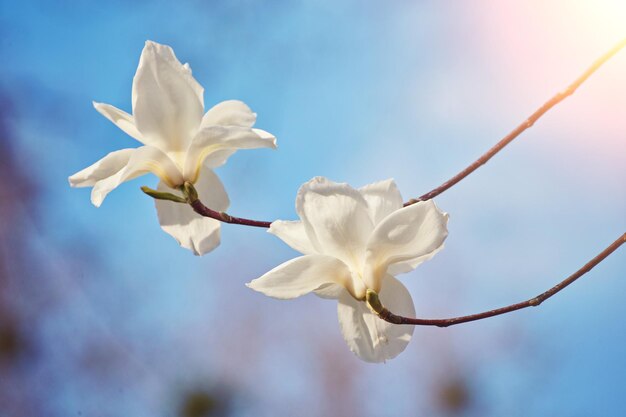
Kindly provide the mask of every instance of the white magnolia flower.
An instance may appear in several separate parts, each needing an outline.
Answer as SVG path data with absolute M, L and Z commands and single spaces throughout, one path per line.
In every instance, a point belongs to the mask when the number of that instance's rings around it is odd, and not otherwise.
M 304 255 L 286 262 L 248 284 L 250 288 L 269 296 L 281 299 L 291 299 L 312 292 L 323 298 L 338 299 L 338 316 L 343 336 L 352 351 L 362 359 L 369 362 L 380 362 L 393 358 L 405 349 L 413 333 L 414 326 L 394 325 L 380 319 L 370 310 L 365 301 L 367 288 L 377 292 L 383 305 L 396 314 L 407 316 L 415 316 L 413 301 L 406 288 L 393 275 L 412 270 L 422 262 L 431 258 L 440 250 L 447 235 L 447 214 L 441 212 L 432 201 L 420 202 L 403 208 L 402 198 L 393 180 L 387 180 L 368 185 L 357 190 L 345 183 L 336 183 L 318 176 L 301 186 L 296 199 L 296 210 L 302 221 L 274 221 L 268 231 Z
M 108 193 L 124 182 L 150 172 L 161 178 L 157 189 L 180 195 L 178 188 L 186 181 L 194 184 L 202 201 L 215 211 L 225 211 L 229 205 L 229 200 L 222 184 L 213 171 L 239 149 L 276 148 L 276 138 L 263 130 L 252 128 L 256 120 L 256 116 L 244 102 L 233 100 L 221 102 L 204 113 L 204 89 L 193 77 L 189 65 L 180 63 L 169 46 L 147 41 L 141 55 L 132 86 L 132 115 L 110 105 L 94 102 L 95 109 L 129 135 L 140 142 L 144 146 L 112 152 L 91 166 L 68 178 L 72 187 L 93 186 L 91 201 L 98 208 Z M 184 247 L 201 256 L 220 244 L 220 222 L 197 215 L 189 205 L 163 200 L 155 200 L 160 226 Z

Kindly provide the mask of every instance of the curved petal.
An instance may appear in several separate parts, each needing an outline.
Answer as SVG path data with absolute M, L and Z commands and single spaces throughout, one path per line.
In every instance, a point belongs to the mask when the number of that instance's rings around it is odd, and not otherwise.
M 218 176 L 214 172 L 213 170 L 206 166 L 204 166 L 201 171 L 199 178 L 195 185 L 200 199 L 208 207 L 219 212 L 225 211 L 229 208 L 230 204 L 229 198 L 223 185 Z
M 402 197 L 393 179 L 388 179 L 383 181 L 372 183 L 358 189 L 367 202 L 370 216 L 374 225 L 376 225 L 391 213 L 403 207 L 403 202 Z
M 94 101 L 92 104 L 97 111 L 113 123 L 124 132 L 141 143 L 145 144 L 144 140 L 135 125 L 133 116 L 111 105 L 100 103 Z
M 315 290 L 314 291 L 315 295 L 319 296 L 320 298 L 329 299 L 339 299 L 343 293 L 347 292 L 346 288 L 339 284 L 332 283 L 328 283 L 323 285 Z
M 153 42 L 147 41 L 141 55 L 138 68 L 133 80 L 132 97 L 132 105 L 135 124 L 142 136 L 154 146 L 165 152 L 180 152 L 185 150 L 199 127 L 203 114 L 203 89 L 192 76 L 189 66 L 180 64 L 171 47 Z
M 392 264 L 387 268 L 387 272 L 391 275 L 395 276 L 412 271 L 413 270 L 422 263 L 431 259 L 444 248 L 445 244 L 441 244 L 438 248 L 431 252 L 425 255 Z
M 184 170 L 185 177 L 188 181 L 195 182 L 199 171 L 199 167 L 208 159 L 211 166 L 214 166 L 217 160 L 224 164 L 226 158 L 239 149 L 272 148 L 276 148 L 276 139 L 272 136 L 269 138 L 265 138 L 256 133 L 255 129 L 233 126 L 228 127 L 222 126 L 212 126 L 203 129 L 195 136 L 187 151 Z M 210 155 L 215 155 L 218 159 L 209 159 Z M 226 150 L 231 153 L 222 153 Z
M 160 224 L 162 229 L 176 239 L 181 246 L 190 250 L 196 255 L 202 255 L 209 252 L 218 246 L 220 242 L 220 222 L 216 220 L 199 215 L 188 205 L 165 200 L 154 199 Z M 202 202 L 216 211 L 225 211 L 229 205 L 229 200 L 222 183 L 211 169 L 203 169 L 199 179 L 195 186 Z M 158 190 L 181 195 L 177 190 L 173 190 L 160 181 Z
M 317 255 L 307 255 L 293 259 L 282 264 L 260 277 L 246 284 L 249 288 L 271 297 L 281 299 L 290 299 L 298 297 L 313 291 L 322 286 L 329 283 L 348 284 L 351 280 L 351 273 L 348 267 L 338 259 L 329 256 Z
M 116 173 L 95 183 L 91 195 L 91 201 L 97 207 L 99 207 L 107 194 L 122 183 L 147 173 L 152 172 L 172 187 L 183 183 L 182 176 L 172 161 L 165 154 L 155 147 L 149 146 L 144 146 L 134 150 L 124 168 L 123 168 Z
M 228 100 L 217 104 L 206 112 L 202 119 L 201 128 L 204 128 L 217 125 L 224 126 L 229 126 L 252 127 L 256 121 L 256 115 L 244 102 L 237 100 Z
M 278 237 L 295 250 L 304 254 L 312 254 L 316 252 L 307 235 L 303 222 L 299 221 L 288 221 L 278 220 L 271 223 L 268 233 L 270 233 Z
M 304 224 L 307 235 L 318 253 L 326 254 L 340 259 L 348 265 L 356 272 L 361 272 L 367 239 L 372 230 L 373 226 L 368 213 L 367 204 L 359 192 L 345 183 L 335 183 L 321 177 L 315 177 L 300 188 L 296 200 L 296 209 Z
M 357 300 L 345 293 L 339 297 L 338 310 L 338 316 L 342 334 L 351 351 L 364 361 L 371 362 L 382 362 L 395 357 L 405 349 L 409 342 L 414 330 L 414 326 L 405 326 L 392 324 L 382 320 L 369 310 L 365 302 Z M 412 299 L 405 286 L 389 274 L 385 279 L 383 287 L 379 295 L 381 301 L 390 311 L 400 315 L 414 317 L 415 311 Z
M 93 186 L 99 181 L 115 174 L 126 166 L 132 154 L 137 149 L 132 148 L 128 149 L 124 149 L 109 153 L 104 157 L 90 166 L 76 173 L 68 178 L 69 182 L 72 187 L 84 187 Z
M 257 135 L 263 139 L 272 141 L 275 147 L 276 147 L 276 139 L 274 135 L 264 130 L 256 128 L 253 128 L 252 131 L 257 134 Z
M 209 153 L 204 160 L 204 165 L 212 168 L 210 169 L 214 169 L 223 165 L 227 162 L 228 158 L 235 153 L 238 149 L 222 149 Z
M 430 199 L 429 201 L 420 202 L 396 211 L 387 217 L 376 227 L 367 244 L 366 266 L 364 279 L 367 286 L 375 291 L 379 290 L 381 278 L 386 274 L 389 265 L 431 255 L 435 251 L 441 247 L 447 236 L 447 227 L 448 215 L 440 211 Z

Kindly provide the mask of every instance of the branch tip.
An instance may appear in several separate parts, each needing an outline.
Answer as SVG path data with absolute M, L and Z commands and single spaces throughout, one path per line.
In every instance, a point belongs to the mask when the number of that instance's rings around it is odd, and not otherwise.
M 555 106 L 566 98 L 570 96 L 592 75 L 604 64 L 619 52 L 626 46 L 626 38 L 619 42 L 611 49 L 592 63 L 580 76 L 565 89 L 557 93 L 540 107 L 525 120 L 480 157 L 454 176 L 440 185 L 416 199 L 412 199 L 406 202 L 404 206 L 412 205 L 419 201 L 423 201 L 431 199 L 441 194 L 468 176 L 498 153 L 525 131 L 531 127 L 546 113 Z

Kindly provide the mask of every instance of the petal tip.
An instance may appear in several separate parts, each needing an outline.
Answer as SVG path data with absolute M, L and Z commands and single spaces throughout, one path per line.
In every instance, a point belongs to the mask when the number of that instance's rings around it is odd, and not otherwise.
M 213 234 L 217 233 L 216 238 L 210 242 L 208 242 L 205 240 L 197 243 L 192 238 L 191 246 L 189 249 L 193 252 L 195 256 L 202 256 L 216 249 L 221 244 L 221 240 L 219 234 L 219 224 Z
M 92 195 L 91 202 L 96 208 L 99 208 L 101 205 L 102 204 L 102 200 L 99 198 L 93 197 Z
M 97 182 L 94 186 L 91 191 L 91 197 L 90 199 L 92 204 L 97 208 L 99 208 L 103 202 L 107 195 L 107 192 L 103 192 L 100 188 L 101 182 Z
M 144 48 L 142 54 L 147 52 L 152 53 L 160 57 L 164 57 L 164 54 L 173 54 L 173 50 L 170 46 L 153 41 L 147 40 L 145 43 Z
M 201 252 L 195 243 L 195 242 L 192 238 L 191 240 L 191 244 L 189 248 L 195 257 L 196 256 L 201 256 L 202 254 Z M 178 239 L 176 239 L 181 246 L 183 246 L 180 240 Z
M 77 188 L 79 186 L 79 182 L 80 182 L 76 177 L 75 175 L 71 175 L 73 176 L 69 176 L 68 179 L 69 186 L 73 188 Z
M 259 292 L 264 293 L 264 292 L 260 290 L 257 284 L 258 278 L 244 284 L 246 287 L 252 290 Z

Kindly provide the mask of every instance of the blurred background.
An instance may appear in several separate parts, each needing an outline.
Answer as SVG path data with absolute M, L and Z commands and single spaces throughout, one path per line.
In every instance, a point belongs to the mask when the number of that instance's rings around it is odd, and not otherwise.
M 393 176 L 407 199 L 428 191 L 467 165 L 626 35 L 626 4 L 622 0 L 438 1 L 134 1 L 0 1 L 0 416 L 181 416 L 614 416 L 626 413 L 626 329 L 626 251 L 618 251 L 581 280 L 539 308 L 446 329 L 417 328 L 410 346 L 397 358 L 379 366 L 361 362 L 348 349 L 340 335 L 334 303 L 311 296 L 288 302 L 263 297 L 243 285 L 297 254 L 264 230 L 224 225 L 219 249 L 199 259 L 160 230 L 152 202 L 138 187 L 157 184 L 155 177 L 142 177 L 115 190 L 98 210 L 89 203 L 89 189 L 69 189 L 67 177 L 112 151 L 137 144 L 91 108 L 92 99 L 130 110 L 131 82 L 146 38 L 173 46 L 181 62 L 189 62 L 204 89 L 207 107 L 226 99 L 242 99 L 259 114 L 257 126 L 277 135 L 280 149 L 239 152 L 218 172 L 231 197 L 231 214 L 261 219 L 295 219 L 294 198 L 299 185 L 318 174 L 357 186 Z M 478 312 L 532 297 L 576 270 L 626 230 L 626 51 L 621 51 L 571 97 L 480 170 L 435 200 L 450 216 L 448 248 L 412 273 L 400 277 L 411 291 L 420 317 L 446 317 Z

